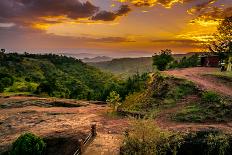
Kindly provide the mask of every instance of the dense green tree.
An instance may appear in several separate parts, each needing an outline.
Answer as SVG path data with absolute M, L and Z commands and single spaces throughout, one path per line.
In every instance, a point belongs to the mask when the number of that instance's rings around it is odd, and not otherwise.
M 227 17 L 223 20 L 222 20 L 217 29 L 217 31 L 214 36 L 214 40 L 209 47 L 209 50 L 213 52 L 217 52 L 222 59 L 226 57 L 226 53 L 232 53 L 232 16 L 228 17 Z
M 162 70 L 161 71 L 165 70 L 168 64 L 174 60 L 174 58 L 172 56 L 172 51 L 168 49 L 164 50 L 160 50 L 162 51 L 158 54 L 155 53 L 153 56 L 153 66 L 156 66 L 158 70 Z
M 31 133 L 27 133 L 22 135 L 13 143 L 12 148 L 9 154 L 12 155 L 43 155 L 45 151 L 46 145 L 43 140 L 39 137 Z
M 176 60 L 172 62 L 169 66 L 169 68 L 184 68 L 191 67 L 195 67 L 199 65 L 199 61 L 198 54 L 195 54 L 189 57 L 183 57 L 179 62 Z

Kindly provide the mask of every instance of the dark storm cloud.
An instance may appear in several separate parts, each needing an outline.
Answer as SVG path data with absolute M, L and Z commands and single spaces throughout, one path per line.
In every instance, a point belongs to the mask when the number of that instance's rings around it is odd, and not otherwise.
M 131 10 L 128 5 L 124 5 L 120 6 L 119 10 L 115 11 L 117 12 L 102 11 L 101 11 L 94 16 L 93 15 L 92 20 L 97 20 L 108 21 L 112 21 L 116 19 L 117 17 L 125 15 L 130 11 L 131 11 Z
M 98 20 L 107 21 L 111 21 L 115 20 L 116 16 L 117 17 L 115 13 L 107 11 L 100 11 L 100 12 L 96 14 L 96 15 L 92 17 L 92 20 Z
M 57 1 L 51 0 L 1 0 L 0 3 L 0 22 L 4 22 L 27 23 L 28 22 L 39 19 L 39 17 L 48 16 L 58 16 L 65 15 L 69 18 L 71 19 L 75 19 L 83 17 L 89 17 L 95 14 L 95 13 L 100 9 L 89 2 L 82 3 L 78 0 L 55 0 Z
M 117 16 L 122 16 L 126 14 L 131 11 L 131 10 L 128 5 L 121 5 L 119 9 L 116 13 Z

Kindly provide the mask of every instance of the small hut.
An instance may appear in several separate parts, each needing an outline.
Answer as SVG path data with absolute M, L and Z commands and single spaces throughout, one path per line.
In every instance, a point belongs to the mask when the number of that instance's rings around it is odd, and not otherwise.
M 201 66 L 206 67 L 219 67 L 220 63 L 220 59 L 218 55 L 212 54 L 203 54 L 199 56 L 200 60 Z

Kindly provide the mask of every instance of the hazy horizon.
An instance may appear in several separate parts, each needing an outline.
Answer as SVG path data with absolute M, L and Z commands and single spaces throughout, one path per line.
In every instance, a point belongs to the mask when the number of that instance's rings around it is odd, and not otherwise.
M 149 52 L 139 51 L 128 51 L 120 52 L 120 54 L 119 54 L 115 51 L 93 50 L 95 49 L 54 49 L 30 50 L 26 50 L 9 49 L 5 49 L 6 51 L 6 53 L 14 53 L 14 52 L 22 54 L 26 52 L 32 54 L 47 54 L 51 53 L 60 55 L 73 56 L 80 59 L 89 58 L 103 57 L 104 56 L 112 58 L 133 58 L 146 57 L 150 57 L 155 53 L 160 51 Z M 181 54 L 194 53 L 198 53 L 200 52 L 193 51 L 191 52 L 173 52 L 173 54 Z

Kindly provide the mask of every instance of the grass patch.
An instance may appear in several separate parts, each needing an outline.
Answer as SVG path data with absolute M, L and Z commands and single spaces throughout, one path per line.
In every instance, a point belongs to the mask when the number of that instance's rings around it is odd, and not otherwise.
M 209 121 L 218 122 L 223 122 L 230 121 L 232 118 L 232 111 L 230 110 L 232 107 L 231 100 L 227 98 L 224 97 L 224 98 L 214 92 L 205 92 L 203 93 L 202 94 L 200 100 L 199 98 L 199 103 L 194 103 L 190 106 L 188 106 L 183 109 L 179 112 L 174 115 L 173 118 L 173 119 L 177 121 L 188 122 L 205 122 Z
M 174 119 L 178 121 L 185 122 L 204 122 L 202 121 L 206 119 L 204 115 L 201 114 L 203 113 L 201 108 L 202 107 L 200 107 L 197 105 L 191 105 L 193 106 L 188 106 L 183 109 L 174 116 Z
M 214 75 L 219 77 L 223 77 L 232 78 L 232 72 L 226 72 L 228 71 L 224 72 L 223 72 L 217 71 L 219 72 L 213 72 L 205 75 Z
M 164 76 L 158 73 L 159 74 L 153 74 L 152 81 L 149 82 L 149 84 L 148 89 L 142 92 L 138 92 L 128 95 L 125 100 L 118 109 L 125 111 L 133 111 L 138 112 L 145 113 L 148 115 L 152 114 L 155 111 L 156 114 L 157 110 L 162 110 L 162 109 L 174 107 L 180 100 L 185 98 L 190 95 L 195 95 L 199 93 L 198 89 L 196 87 L 192 82 L 182 79 L 168 76 Z
M 132 128 L 131 130 L 125 138 L 123 144 L 120 149 L 120 154 L 124 155 L 133 154 L 141 155 L 150 154 L 158 155 L 170 153 L 175 154 L 177 149 L 179 146 L 179 142 L 181 141 L 181 137 L 170 132 L 166 131 L 164 131 L 159 128 L 154 124 L 153 120 L 140 120 L 138 121 L 134 121 L 132 124 Z
M 130 131 L 126 132 L 124 140 L 120 149 L 120 154 L 125 155 L 132 154 L 141 155 L 145 154 L 162 155 L 209 155 L 213 154 L 222 155 L 231 155 L 232 138 L 230 134 L 226 134 L 220 131 L 216 130 L 203 130 L 195 132 L 187 133 L 179 133 L 167 131 L 163 130 L 159 128 L 154 124 L 153 120 L 137 120 L 132 123 L 132 127 Z
M 214 72 L 212 73 L 204 74 L 203 76 L 214 78 L 217 80 L 218 80 L 222 83 L 226 85 L 228 85 L 232 87 L 232 72 Z

